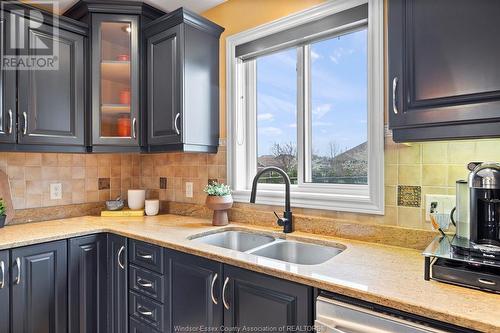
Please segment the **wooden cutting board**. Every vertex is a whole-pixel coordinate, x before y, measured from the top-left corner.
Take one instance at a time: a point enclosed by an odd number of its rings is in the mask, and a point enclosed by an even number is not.
[[[7,224],[11,221],[14,216],[14,207],[13,207],[8,177],[5,172],[0,170],[0,198],[3,198],[4,204],[6,206],[7,212],[6,211],[7,216],[6,223]]]

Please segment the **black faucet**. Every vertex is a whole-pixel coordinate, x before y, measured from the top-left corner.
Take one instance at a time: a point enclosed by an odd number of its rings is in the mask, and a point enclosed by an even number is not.
[[[290,181],[289,177],[282,169],[275,167],[270,167],[266,167],[257,172],[253,180],[250,201],[251,203],[255,203],[257,186],[259,178],[265,173],[271,171],[275,171],[281,175],[285,182],[285,210],[281,218],[274,212],[275,216],[277,217],[277,221],[278,225],[283,227],[283,233],[289,233],[293,232],[293,218],[291,210],[290,201]]]

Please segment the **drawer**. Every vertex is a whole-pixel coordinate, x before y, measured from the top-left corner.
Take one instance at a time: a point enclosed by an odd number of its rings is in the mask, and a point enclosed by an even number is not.
[[[135,240],[129,240],[129,261],[137,265],[151,270],[159,273],[163,274],[164,270],[163,249],[159,246],[154,245],[139,241]]]
[[[129,266],[129,283],[130,289],[143,295],[148,296],[159,302],[164,303],[164,291],[165,293],[164,284],[165,280],[163,276],[159,274],[139,267],[131,264]]]
[[[140,295],[130,290],[129,295],[129,314],[131,318],[135,319],[144,324],[146,324],[158,331],[163,331],[165,324],[165,315],[164,306],[160,303],[154,301],[146,297]]]
[[[141,323],[133,318],[130,318],[129,323],[129,333],[159,333],[161,332],[157,331],[150,327]]]

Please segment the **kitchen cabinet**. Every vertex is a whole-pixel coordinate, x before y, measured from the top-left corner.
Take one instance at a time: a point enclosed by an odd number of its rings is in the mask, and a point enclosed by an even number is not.
[[[222,293],[224,305],[224,326],[235,328],[251,327],[256,328],[262,327],[283,328],[287,331],[299,326],[303,327],[312,325],[313,319],[313,288],[306,286],[227,265],[224,265],[224,287]]]
[[[11,320],[11,333],[67,333],[67,309],[68,303],[67,290],[67,240],[28,246],[11,250]]]
[[[148,24],[144,29],[144,37],[146,41],[147,81],[148,151],[173,151],[217,152],[219,129],[219,38],[224,28],[181,8]]]
[[[70,239],[68,246],[69,251],[68,256],[68,290],[69,332],[74,333],[107,333],[107,327],[107,234],[97,234]]]
[[[184,327],[186,331],[188,327],[195,328],[199,327],[210,328],[214,327],[218,328],[223,324],[222,279],[222,264],[208,259],[178,252],[166,249],[167,275],[169,279],[169,285],[168,289],[171,294],[166,295],[170,309],[170,322],[166,330],[168,332],[174,332],[176,327]]]
[[[0,332],[10,332],[10,268],[10,264],[9,251],[5,250],[0,252],[0,310]]]
[[[0,92],[1,96],[0,101],[0,143],[16,143],[16,122],[17,124],[16,115],[16,70],[7,70],[2,66],[0,69]],[[0,18],[0,39],[2,54],[0,54],[0,60],[3,65],[4,61],[4,56],[12,56],[13,54],[9,44],[11,39],[6,37],[10,35],[10,16],[3,12]]]
[[[108,328],[106,332],[113,333],[128,333],[128,270],[127,238],[108,233],[107,246],[107,267],[108,271],[107,288],[108,305],[107,309],[108,319]]]
[[[396,142],[489,137],[500,136],[500,68],[497,63],[500,56],[500,45],[494,41],[498,40],[497,32],[499,28],[500,2],[485,0],[474,1],[460,0],[423,1],[415,0],[388,0],[388,6],[389,126]]]

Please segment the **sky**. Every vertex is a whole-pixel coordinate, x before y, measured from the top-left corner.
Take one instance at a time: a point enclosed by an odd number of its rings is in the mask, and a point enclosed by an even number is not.
[[[349,149],[366,141],[367,133],[367,29],[315,43],[310,46],[311,70],[312,148],[313,152],[322,155],[329,155],[329,143],[333,142],[342,149]],[[259,156],[270,154],[273,143],[297,142],[297,75],[296,71],[297,49],[293,48],[261,57],[257,59],[257,117],[258,125],[257,136]]]

